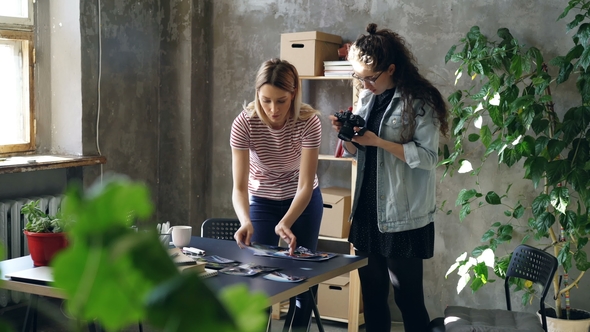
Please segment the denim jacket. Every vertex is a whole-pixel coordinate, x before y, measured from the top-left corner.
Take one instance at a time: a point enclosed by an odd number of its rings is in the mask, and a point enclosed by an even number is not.
[[[436,178],[436,166],[438,158],[439,129],[435,122],[432,108],[420,100],[415,100],[414,107],[416,118],[416,129],[412,139],[403,145],[406,162],[404,162],[382,148],[377,148],[377,209],[378,227],[381,232],[397,232],[421,228],[434,220],[436,208],[435,192]],[[398,89],[384,114],[377,134],[380,138],[394,142],[400,142],[403,123],[401,117],[402,103]],[[351,218],[353,218],[359,198],[365,170],[365,152],[357,149],[355,157],[357,161],[357,176]],[[367,120],[376,96],[368,90],[363,90],[359,97],[359,106],[355,113]]]

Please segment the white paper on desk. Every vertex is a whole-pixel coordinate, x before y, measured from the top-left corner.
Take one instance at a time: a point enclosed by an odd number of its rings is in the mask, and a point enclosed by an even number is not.
[[[6,277],[16,281],[35,283],[42,284],[48,284],[53,282],[53,272],[51,266],[41,266],[37,267],[5,274]]]
[[[306,279],[306,277],[294,276],[292,276],[276,271],[268,274],[262,277],[268,280],[283,282],[298,282],[302,281]]]

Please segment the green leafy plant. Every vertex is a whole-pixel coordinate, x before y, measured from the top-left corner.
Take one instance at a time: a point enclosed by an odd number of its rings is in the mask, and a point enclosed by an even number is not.
[[[497,40],[490,39],[475,25],[447,54],[444,61],[460,63],[456,73],[456,83],[463,82],[461,78],[465,73],[470,80],[466,88],[458,90],[448,97],[452,119],[452,142],[444,146],[441,164],[445,167],[445,175],[470,174],[473,184],[461,189],[455,204],[460,207],[459,218],[462,223],[474,210],[481,209],[488,212],[504,211],[499,220],[495,220],[481,238],[483,244],[460,256],[446,274],[459,271],[458,292],[469,284],[474,292],[494,280],[494,274],[503,279],[515,244],[506,245],[515,240],[548,250],[557,257],[562,271],[554,277],[555,307],[558,317],[569,316],[569,303],[566,303],[566,315],[561,314],[562,298],[569,299],[569,292],[575,288],[590,267],[586,252],[590,228],[589,218],[590,196],[590,46],[590,0],[571,0],[559,18],[565,18],[572,9],[580,11],[567,26],[568,31],[579,27],[572,37],[574,45],[566,54],[555,57],[547,63],[539,49],[522,45],[506,27],[497,31]],[[520,171],[532,190],[524,193],[513,193],[513,183],[508,183],[499,191],[492,189],[502,187],[502,181],[481,181],[490,175],[486,173],[488,163],[496,163],[510,170],[512,177]],[[574,79],[579,100],[567,100],[576,105],[567,109],[556,106],[550,88]],[[513,283],[517,290],[523,290],[522,304],[529,303],[536,292],[528,281],[518,280]]]
[[[38,233],[60,233],[64,231],[64,220],[59,217],[59,213],[57,216],[51,216],[49,215],[39,207],[40,201],[36,200],[27,203],[22,206],[21,211],[24,215],[27,222],[24,228],[26,231]]]
[[[85,191],[76,186],[70,186],[61,207],[64,218],[75,221],[67,230],[69,246],[53,259],[51,264],[54,269],[54,286],[62,290],[67,298],[66,307],[69,314],[80,321],[98,321],[102,327],[109,331],[117,331],[136,323],[143,322],[161,331],[232,331],[251,332],[263,330],[268,316],[265,309],[268,305],[266,296],[261,293],[250,293],[243,285],[224,289],[218,294],[209,288],[196,273],[180,273],[161,244],[155,231],[134,231],[131,227],[134,220],[148,218],[153,210],[148,189],[143,183],[133,182],[124,176],[112,175],[93,185]],[[79,326],[71,326],[73,331]]]

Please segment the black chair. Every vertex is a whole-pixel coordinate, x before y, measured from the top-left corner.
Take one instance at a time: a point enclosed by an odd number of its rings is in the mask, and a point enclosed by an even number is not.
[[[519,245],[514,251],[509,264],[504,285],[507,310],[493,309],[478,309],[455,306],[450,306],[445,309],[445,332],[484,331],[505,329],[512,331],[525,331],[529,332],[540,331],[547,331],[547,325],[544,302],[558,265],[557,259],[552,255],[541,250],[527,245]],[[509,278],[521,278],[539,284],[543,287],[540,296],[540,305],[541,323],[537,314],[526,312],[516,312],[511,310]]]
[[[202,223],[201,230],[201,237],[228,240],[234,240],[234,233],[240,228],[240,223],[238,219],[233,218],[209,218]]]

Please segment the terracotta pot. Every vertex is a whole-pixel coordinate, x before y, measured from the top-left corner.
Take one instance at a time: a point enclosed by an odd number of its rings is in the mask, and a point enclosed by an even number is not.
[[[23,231],[27,238],[29,251],[33,260],[34,266],[47,266],[56,253],[67,246],[67,241],[65,233],[38,233]]]

